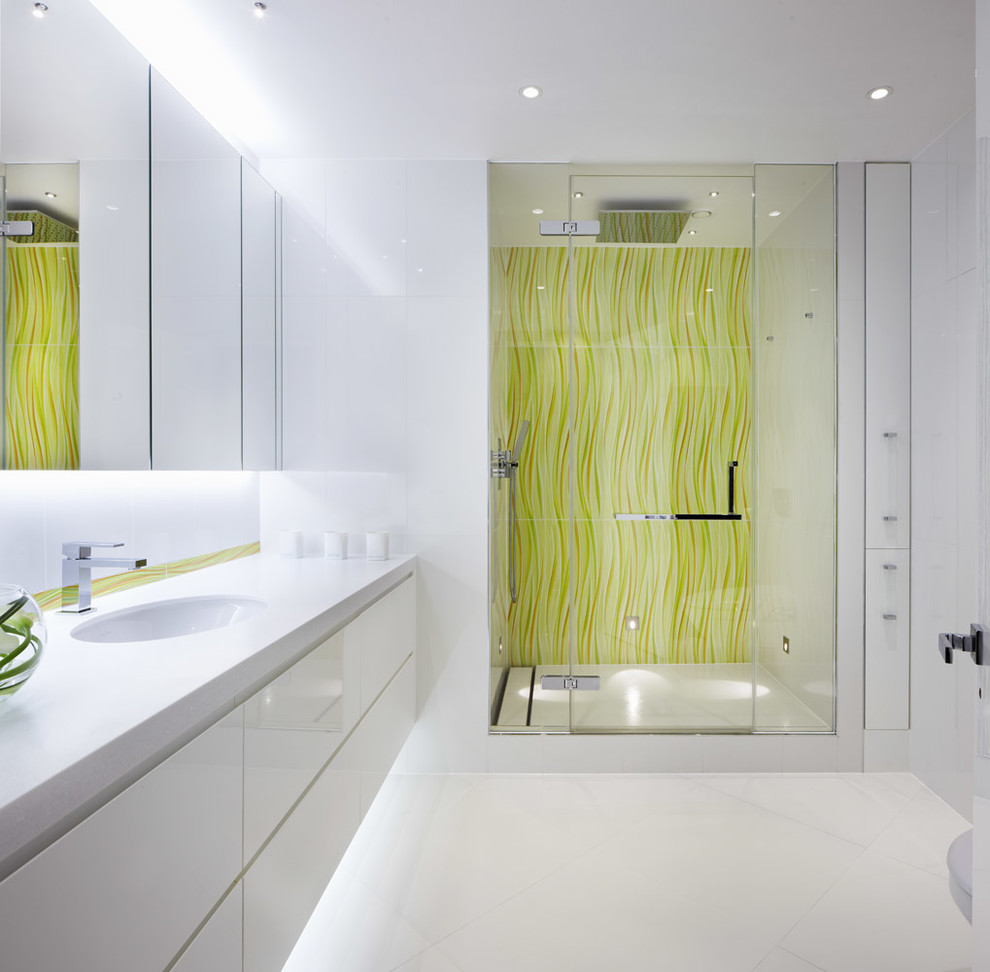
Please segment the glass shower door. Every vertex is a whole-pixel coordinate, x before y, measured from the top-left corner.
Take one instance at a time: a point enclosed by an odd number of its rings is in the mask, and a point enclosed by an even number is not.
[[[752,428],[751,292],[752,180],[745,176],[574,175],[570,184],[571,220],[599,220],[598,236],[573,238],[570,263],[571,419],[574,446],[570,494],[572,511],[572,675],[600,675],[599,692],[571,691],[571,726],[573,731],[751,731],[753,724],[754,666],[752,615],[751,456]]]

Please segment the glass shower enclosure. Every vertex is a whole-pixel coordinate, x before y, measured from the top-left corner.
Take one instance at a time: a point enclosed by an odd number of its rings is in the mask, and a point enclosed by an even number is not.
[[[715,170],[544,164],[491,165],[490,484],[490,591],[491,727],[496,732],[832,732],[835,706],[835,384],[834,179],[831,165],[758,165]]]

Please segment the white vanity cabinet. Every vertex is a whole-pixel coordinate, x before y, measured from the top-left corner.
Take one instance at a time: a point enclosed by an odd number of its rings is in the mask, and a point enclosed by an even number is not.
[[[99,809],[0,883],[0,970],[120,969],[129,972],[233,972],[280,969],[409,733],[414,717],[415,580],[410,573],[233,711]]]
[[[0,967],[6,970],[119,969],[134,972],[164,969],[241,872],[242,745],[241,710],[236,711],[208,729],[0,883]]]

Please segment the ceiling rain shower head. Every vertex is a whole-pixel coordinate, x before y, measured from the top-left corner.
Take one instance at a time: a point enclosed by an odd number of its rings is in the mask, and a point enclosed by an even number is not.
[[[690,211],[667,211],[636,209],[634,210],[603,210],[599,212],[600,232],[596,239],[598,243],[672,244],[677,242],[691,216]]]

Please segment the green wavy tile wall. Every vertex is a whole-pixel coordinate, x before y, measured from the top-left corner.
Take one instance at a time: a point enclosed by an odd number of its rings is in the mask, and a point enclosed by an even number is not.
[[[4,346],[6,469],[77,469],[79,465],[78,423],[78,350],[79,306],[78,244],[23,245],[6,247],[6,277]]]
[[[512,441],[523,418],[532,424],[519,469],[517,551],[519,590],[516,605],[504,593],[507,559],[504,498],[493,501],[493,628],[504,629],[512,665],[567,664],[573,642],[575,664],[744,662],[751,658],[751,535],[749,508],[751,419],[750,252],[747,248],[576,247],[570,265],[566,247],[500,247],[492,250],[492,440]],[[739,522],[616,522],[615,513],[658,512],[727,512],[728,461],[739,461],[735,509],[744,515]],[[575,274],[573,344],[568,309],[571,268]],[[640,617],[638,631],[625,630],[625,617]]]

